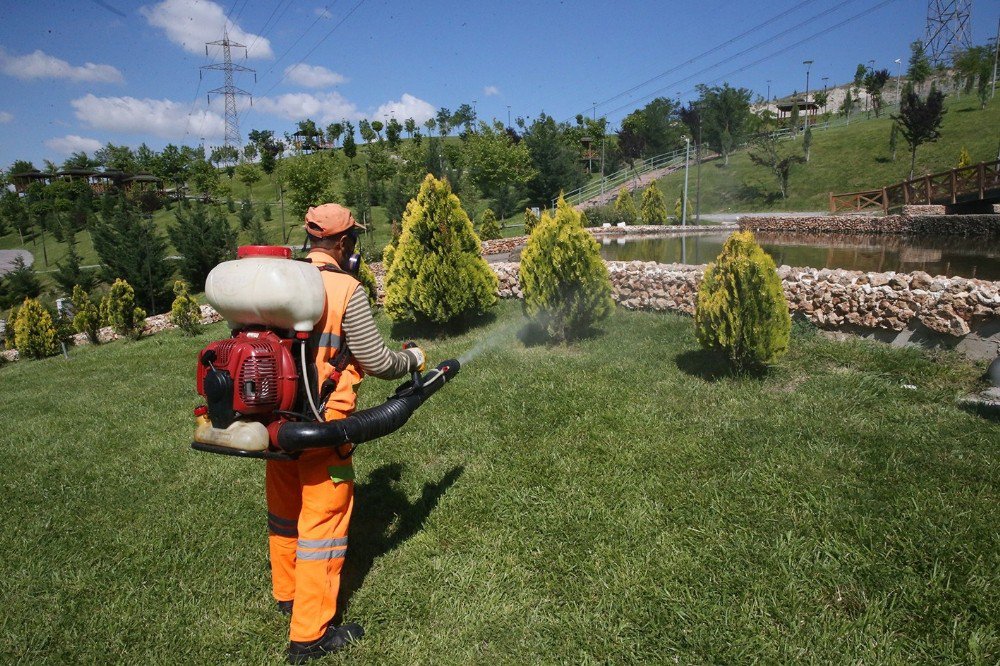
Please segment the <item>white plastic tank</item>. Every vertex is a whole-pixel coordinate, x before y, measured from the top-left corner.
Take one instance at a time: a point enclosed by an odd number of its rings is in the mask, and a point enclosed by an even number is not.
[[[284,247],[260,246],[244,246],[239,249],[238,259],[221,263],[212,269],[207,278],[205,289],[207,300],[226,320],[232,329],[255,325],[306,332],[311,330],[322,315],[325,301],[325,293],[320,271],[310,263],[291,260],[291,251]]]

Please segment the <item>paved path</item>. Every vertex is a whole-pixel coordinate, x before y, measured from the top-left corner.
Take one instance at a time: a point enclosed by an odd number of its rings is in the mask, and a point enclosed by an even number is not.
[[[17,256],[21,256],[26,266],[32,266],[34,259],[32,253],[26,250],[0,250],[0,275],[4,275],[14,269],[14,262]]]
[[[740,217],[802,217],[825,216],[829,214],[827,211],[818,212],[756,212],[752,213],[744,212],[722,213],[704,213],[700,216],[703,221],[707,220],[712,222],[721,223],[736,223]],[[689,216],[691,212],[689,208]]]

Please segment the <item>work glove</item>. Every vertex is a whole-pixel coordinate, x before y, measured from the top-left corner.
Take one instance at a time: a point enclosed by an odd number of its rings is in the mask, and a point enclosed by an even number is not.
[[[409,341],[403,344],[403,349],[412,355],[416,366],[412,369],[419,372],[423,372],[426,367],[426,356],[422,349],[413,341]]]

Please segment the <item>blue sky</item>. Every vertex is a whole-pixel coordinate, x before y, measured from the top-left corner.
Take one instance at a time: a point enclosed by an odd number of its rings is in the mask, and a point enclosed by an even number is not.
[[[32,1],[7,4],[0,32],[0,167],[18,159],[63,161],[74,150],[92,151],[107,142],[160,149],[167,143],[221,145],[224,130],[222,97],[206,103],[206,91],[223,86],[222,72],[207,72],[199,82],[199,66],[222,61],[218,47],[205,56],[205,41],[219,40],[227,24],[231,39],[251,47],[248,60],[236,49],[237,63],[256,69],[258,78],[237,74],[236,85],[253,93],[253,108],[240,100],[240,127],[243,138],[250,129],[294,130],[295,121],[309,116],[324,125],[342,119],[425,118],[436,109],[474,102],[480,118],[529,117],[545,112],[562,120],[595,110],[616,125],[626,113],[658,95],[691,99],[695,83],[729,82],[765,94],[770,79],[772,96],[805,89],[805,60],[811,59],[811,88],[849,81],[858,63],[872,61],[896,74],[895,58],[907,59],[909,42],[923,36],[927,3],[922,0],[704,0],[700,2],[509,1],[504,3],[437,0],[415,3],[386,0],[161,0],[144,3],[121,0]],[[996,33],[1000,1],[974,0],[972,18],[974,43],[983,43]]]

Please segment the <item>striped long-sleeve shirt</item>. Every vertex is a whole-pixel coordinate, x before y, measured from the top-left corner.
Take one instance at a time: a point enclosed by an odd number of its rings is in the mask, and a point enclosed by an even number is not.
[[[349,300],[342,322],[342,327],[348,348],[364,373],[385,379],[392,379],[400,377],[417,368],[418,359],[416,354],[407,350],[399,352],[388,349],[376,327],[364,287],[359,285]]]

